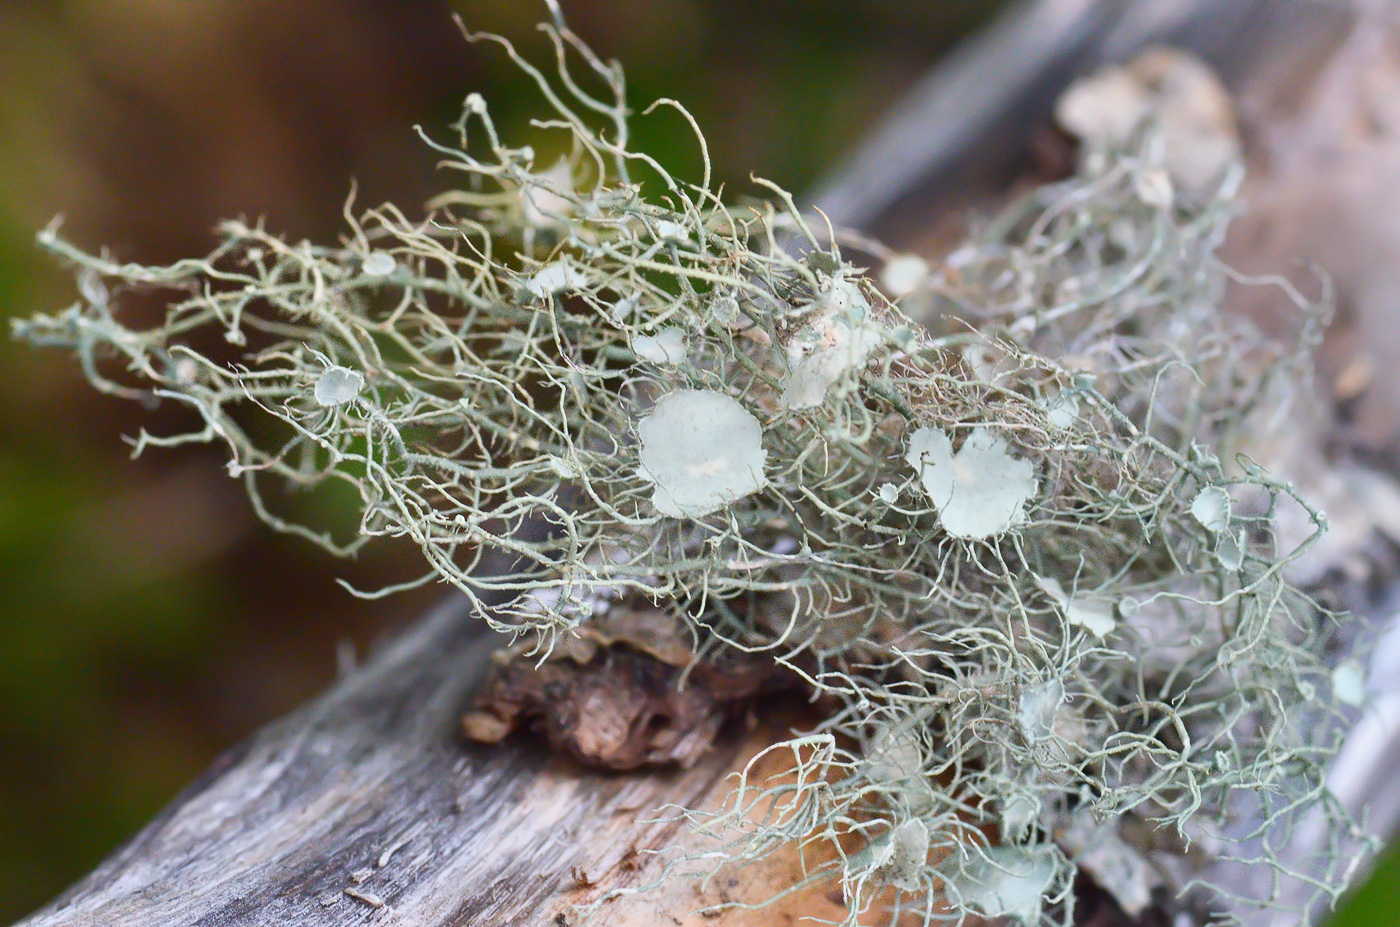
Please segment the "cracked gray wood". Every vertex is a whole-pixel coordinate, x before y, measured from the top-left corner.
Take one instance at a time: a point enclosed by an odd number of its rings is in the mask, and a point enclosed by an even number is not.
[[[24,923],[31,927],[141,925],[348,924],[380,922],[412,925],[548,923],[576,901],[580,876],[618,868],[628,853],[666,844],[677,825],[638,821],[667,801],[699,804],[718,789],[743,745],[731,737],[691,770],[620,775],[585,771],[519,739],[494,747],[466,746],[458,735],[458,719],[495,644],[459,601],[446,604],[331,691],[225,756],[142,833],[59,899]]]

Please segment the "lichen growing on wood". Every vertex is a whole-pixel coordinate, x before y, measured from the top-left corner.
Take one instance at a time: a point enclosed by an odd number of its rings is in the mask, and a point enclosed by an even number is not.
[[[707,175],[684,180],[631,146],[622,75],[569,32],[558,13],[544,29],[557,54],[548,73],[489,35],[535,82],[547,111],[534,146],[504,140],[484,100],[469,96],[452,143],[424,137],[461,180],[416,220],[390,204],[348,216],[338,244],[285,241],[256,223],[227,222],[211,255],[153,268],[84,252],[46,231],[40,242],[79,270],[84,300],[15,326],[21,338],[75,351],[93,385],[114,396],[187,405],[197,424],[179,435],[140,435],[135,449],[219,441],[262,518],[344,554],[376,538],[408,538],[428,560],[418,584],[444,580],[475,601],[487,589],[517,593],[511,605],[481,617],[532,642],[536,658],[586,638],[619,602],[644,602],[684,631],[698,666],[742,655],[787,672],[833,707],[825,721],[787,743],[799,771],[779,784],[742,779],[726,812],[691,818],[728,840],[726,859],[755,859],[792,840],[838,848],[809,877],[840,879],[851,925],[876,913],[954,924],[973,914],[1069,922],[1077,869],[1095,872],[1087,847],[1116,839],[1175,889],[1191,887],[1199,857],[1181,845],[1256,860],[1335,898],[1351,858],[1337,846],[1355,831],[1322,779],[1335,744],[1329,673],[1318,658],[1329,624],[1318,606],[1284,580],[1282,569],[1324,531],[1324,516],[1241,452],[1280,412],[1302,375],[1323,308],[1300,304],[1295,344],[1276,344],[1217,311],[1229,274],[1214,257],[1234,208],[1235,165],[1199,201],[1160,196],[1160,146],[1133,143],[1011,206],[945,268],[894,268],[885,277],[936,296],[937,312],[920,324],[884,297],[836,233],[801,213],[785,191],[760,183],[768,198],[726,205]],[[281,486],[351,485],[362,507],[358,535],[343,544],[276,511]],[[1304,871],[1287,872],[1276,841],[1303,820],[1336,834]],[[128,292],[169,293],[165,319],[142,328],[122,308]],[[673,756],[674,743],[623,738],[630,759]],[[1280,543],[1281,514],[1313,529],[1300,548]],[[504,576],[477,570],[489,551],[512,554],[519,568]],[[1255,827],[1239,831],[1235,795],[1255,794]],[[666,99],[644,111],[644,118],[691,118]],[[779,794],[786,812],[752,821]],[[1104,884],[1130,900],[1143,886]]]

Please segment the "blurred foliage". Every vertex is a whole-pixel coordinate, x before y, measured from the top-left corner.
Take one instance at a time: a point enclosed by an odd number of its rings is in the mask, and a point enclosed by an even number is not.
[[[1345,901],[1331,921],[1331,927],[1378,927],[1395,924],[1400,912],[1400,847],[1394,847],[1382,858],[1370,879]]]
[[[134,408],[90,394],[71,363],[0,340],[0,776],[0,922],[8,922],[50,899],[141,825],[226,748],[326,685],[335,676],[338,641],[362,649],[443,594],[435,588],[370,604],[354,600],[332,582],[339,575],[366,587],[416,569],[416,551],[381,548],[351,564],[334,561],[299,540],[271,535],[255,523],[216,451],[150,455],[131,461],[121,438],[143,426],[172,431],[179,410]],[[67,235],[89,247],[109,243],[119,257],[154,262],[206,250],[219,217],[266,215],[271,228],[324,240],[339,232],[340,206],[355,177],[363,206],[390,199],[411,207],[439,188],[432,155],[410,131],[416,122],[441,138],[467,91],[481,91],[508,127],[521,130],[536,104],[502,54],[463,42],[443,0],[5,0],[0,15],[0,317],[60,307],[74,296],[66,273],[37,253],[32,235],[59,213]],[[988,15],[995,0],[771,0],[564,0],[572,24],[602,52],[626,61],[634,99],[675,96],[695,112],[711,138],[717,178],[743,189],[752,170],[800,191],[825,169],[954,41]],[[459,0],[455,8],[472,28],[506,34],[535,51],[542,5],[516,0]],[[684,170],[699,165],[684,123],[661,116],[638,123],[640,146]],[[308,497],[322,522],[348,515],[333,498]]]

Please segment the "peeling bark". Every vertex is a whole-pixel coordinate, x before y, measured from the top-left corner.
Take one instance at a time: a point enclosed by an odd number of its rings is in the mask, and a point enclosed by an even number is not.
[[[676,618],[651,606],[615,605],[599,619],[579,628],[577,635],[560,638],[546,656],[535,655],[536,643],[522,644],[498,654],[497,667],[461,724],[468,739],[482,743],[496,743],[521,726],[544,733],[551,747],[588,766],[617,770],[672,763],[689,769],[707,752],[725,720],[747,705],[755,695],[796,688],[796,681],[764,655],[715,661],[698,658],[688,646],[688,636]]]

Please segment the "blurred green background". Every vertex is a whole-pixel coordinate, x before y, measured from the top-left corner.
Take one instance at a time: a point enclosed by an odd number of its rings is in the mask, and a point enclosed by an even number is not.
[[[341,576],[364,588],[407,576],[418,567],[416,551],[383,547],[349,564],[258,526],[217,449],[129,457],[123,436],[175,427],[178,409],[148,410],[95,396],[63,355],[30,351],[3,338],[0,349],[0,923],[8,923],[48,900],[127,837],[227,747],[323,688],[337,673],[337,652],[360,651],[442,595],[435,588],[366,604],[333,583]],[[393,199],[410,211],[447,182],[410,128],[417,122],[441,138],[466,93],[479,90],[504,124],[518,128],[537,111],[537,101],[497,49],[464,43],[450,17],[455,9],[472,28],[506,35],[528,51],[544,51],[534,28],[544,5],[529,0],[5,0],[0,5],[0,312],[7,317],[62,307],[75,296],[69,277],[32,245],[35,231],[62,214],[65,234],[86,248],[107,245],[122,259],[156,263],[208,250],[213,223],[225,216],[266,216],[269,227],[292,236],[334,239],[351,177],[358,181],[362,206]],[[744,191],[751,171],[799,191],[819,177],[948,47],[1002,5],[993,0],[564,0],[571,24],[601,52],[625,63],[634,101],[673,96],[693,111],[708,135],[717,179]],[[660,115],[637,125],[638,146],[681,168],[698,164],[685,124]],[[1347,924],[1390,924],[1399,910],[1400,859],[1355,905]],[[334,499],[300,499],[327,523],[347,520]]]

